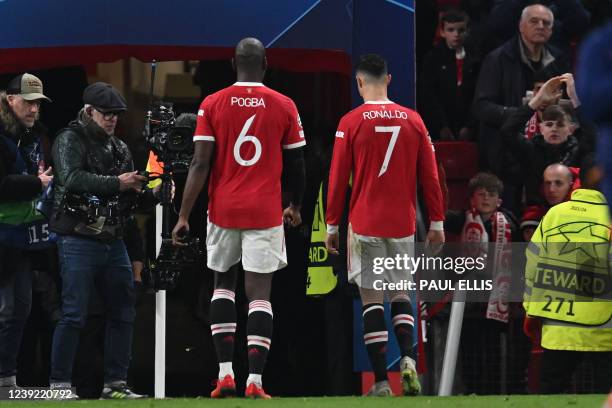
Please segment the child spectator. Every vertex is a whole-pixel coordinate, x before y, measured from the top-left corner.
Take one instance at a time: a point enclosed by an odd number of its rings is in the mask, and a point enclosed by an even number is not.
[[[573,134],[576,129],[574,121],[560,105],[556,104],[562,92],[561,85],[566,84],[567,90],[574,106],[579,105],[574,93],[573,78],[569,73],[553,78],[546,82],[532,99],[524,106],[520,108],[507,119],[502,128],[501,132],[505,147],[519,157],[524,158],[525,170],[523,177],[526,189],[527,204],[543,204],[543,198],[540,193],[543,171],[549,164],[558,163],[573,167],[579,167],[582,159],[588,153],[587,149],[581,148],[578,140]],[[543,106],[547,106],[542,112],[537,134],[530,138],[525,134],[525,124],[535,112],[541,110]],[[590,126],[580,126],[580,136],[583,141],[594,140],[594,132]]]
[[[421,78],[419,86],[419,108],[424,120],[434,139],[450,140],[461,139],[470,139],[473,133],[474,127],[470,119],[470,110],[479,68],[479,59],[474,51],[464,46],[466,37],[468,33],[468,17],[465,12],[457,9],[451,9],[444,13],[441,18],[440,33],[443,39],[425,58],[421,72]]]
[[[511,272],[504,262],[497,262],[493,260],[508,259],[510,246],[517,224],[512,214],[501,206],[501,195],[503,191],[503,184],[495,175],[488,173],[478,173],[469,181],[470,209],[460,212],[448,211],[444,225],[447,231],[461,235],[461,243],[470,257],[481,257],[483,252],[487,255],[487,263],[486,274],[494,280],[493,289],[490,294],[488,303],[480,302],[467,302],[465,312],[465,318],[461,336],[462,376],[466,393],[488,394],[500,392],[488,382],[483,382],[482,378],[495,378],[500,368],[501,355],[495,352],[490,353],[486,360],[482,359],[483,350],[491,350],[491,344],[499,344],[501,333],[507,331],[509,326],[515,326],[513,307],[509,302],[507,289]],[[480,246],[480,254],[474,250]],[[517,357],[516,361],[517,365],[522,358]]]
[[[520,214],[523,195],[523,186],[527,185],[528,192],[527,196],[528,204],[545,204],[539,191],[543,170],[547,165],[558,162],[571,166],[578,166],[581,159],[594,150],[595,129],[587,121],[583,120],[572,74],[568,73],[552,78],[546,69],[536,73],[533,91],[528,93],[524,100],[524,105],[511,114],[502,126],[502,134],[504,150],[504,168],[502,178],[505,186],[509,187],[504,198],[507,208]],[[557,106],[557,110],[552,108],[547,113],[548,117],[561,116],[561,111],[565,112],[568,132],[574,137],[569,138],[567,144],[560,143],[555,147],[543,144],[542,131],[543,114],[550,106]],[[561,99],[563,86],[569,99]],[[542,154],[551,156],[547,161]],[[536,149],[535,160],[531,155]],[[564,154],[571,150],[571,155]],[[545,129],[544,133],[551,133]]]
[[[481,172],[475,175],[469,182],[468,186],[470,197],[470,209],[461,212],[449,211],[445,221],[445,229],[449,232],[461,235],[461,242],[473,242],[477,240],[481,242],[496,242],[500,229],[504,229],[503,239],[512,240],[512,235],[517,229],[517,223],[512,213],[502,207],[501,195],[503,191],[503,184],[494,174]]]

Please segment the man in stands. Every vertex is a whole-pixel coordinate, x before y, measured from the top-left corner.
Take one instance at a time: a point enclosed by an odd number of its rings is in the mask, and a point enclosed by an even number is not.
[[[577,187],[574,187],[577,169],[568,167],[559,163],[548,165],[543,174],[543,178],[542,191],[546,204],[535,204],[527,207],[524,211],[520,226],[521,232],[525,242],[529,242],[542,217],[545,215],[549,208],[569,199],[571,191]]]

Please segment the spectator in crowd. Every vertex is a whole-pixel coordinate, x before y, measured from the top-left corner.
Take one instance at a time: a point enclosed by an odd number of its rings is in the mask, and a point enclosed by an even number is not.
[[[17,358],[25,325],[31,309],[32,295],[32,269],[31,258],[24,251],[37,241],[49,240],[49,234],[42,235],[42,223],[34,231],[39,235],[35,238],[29,234],[29,229],[33,222],[41,219],[34,210],[33,202],[52,181],[51,169],[45,170],[45,163],[41,148],[41,140],[44,130],[38,119],[42,101],[51,101],[43,92],[43,85],[40,79],[25,72],[11,80],[6,90],[0,93],[0,386],[16,387]]]
[[[464,45],[468,30],[469,18],[464,11],[452,9],[447,11],[442,15],[440,32],[443,39],[434,49],[427,54],[421,73],[419,88],[419,103],[423,118],[433,138],[442,140],[469,139],[475,129],[470,117],[470,108],[473,97],[478,71],[479,59],[475,52]]]
[[[521,234],[525,242],[529,242],[534,232],[542,218],[550,208],[569,199],[571,191],[577,188],[579,184],[577,168],[570,168],[562,164],[554,163],[545,168],[543,175],[542,194],[545,201],[541,204],[536,204],[529,206],[524,210],[520,225]]]
[[[608,393],[612,384],[612,309],[605,282],[609,280],[610,217],[607,203],[598,186],[602,172],[589,163],[580,170],[581,188],[574,191],[569,201],[556,205],[547,212],[534,233],[526,252],[524,307],[528,317],[540,319],[542,325],[541,344],[543,348],[541,378],[541,393],[567,393],[572,375],[582,359],[589,359],[593,361],[594,393]],[[575,284],[578,276],[581,284]]]
[[[513,234],[517,229],[517,223],[512,213],[501,206],[502,202],[501,196],[503,192],[504,186],[500,179],[491,173],[480,172],[470,179],[468,186],[470,198],[470,208],[465,211],[448,211],[446,217],[445,230],[454,234],[461,234],[461,242],[495,242],[497,236],[502,236],[497,234],[498,228],[504,228],[508,235],[504,235],[511,243]]]
[[[492,173],[477,173],[469,182],[468,187],[470,197],[469,208],[464,211],[449,211],[446,216],[445,231],[460,235],[460,241],[465,255],[474,258],[485,256],[489,260],[500,259],[509,255],[510,243],[516,239],[517,223],[511,212],[502,207],[503,182]],[[482,378],[494,378],[499,370],[501,355],[488,352],[487,360],[473,357],[481,355],[486,348],[490,349],[490,344],[499,344],[501,331],[507,330],[507,324],[511,318],[511,310],[507,294],[494,290],[489,297],[489,303],[470,302],[466,306],[466,316],[462,330],[462,376],[466,393],[491,394],[499,391],[491,387],[492,382],[482,381]],[[510,272],[503,263],[487,262],[487,277],[495,277],[494,289],[501,289],[509,279]]]
[[[563,75],[551,79],[545,83],[539,91],[528,104],[518,109],[505,122],[501,131],[505,147],[520,157],[524,157],[524,162],[527,167],[524,177],[526,190],[527,204],[542,203],[540,188],[544,169],[549,165],[555,163],[561,163],[567,166],[580,167],[580,163],[585,154],[580,148],[578,140],[573,134],[575,127],[570,116],[558,105],[553,104],[561,95],[561,85],[568,82],[570,77]],[[525,124],[535,111],[541,110],[543,106],[548,106],[542,111],[538,134],[530,139],[524,135]],[[593,139],[594,135],[588,135],[587,139]],[[587,130],[583,128],[583,133]]]
[[[527,90],[531,90],[534,82],[534,74],[544,68],[553,76],[568,72],[568,65],[564,57],[547,45],[551,35],[554,22],[552,11],[543,5],[531,5],[523,10],[519,26],[519,34],[487,55],[482,65],[476,88],[473,108],[480,123],[479,130],[479,144],[484,167],[488,168],[503,179],[503,165],[500,136],[499,131],[506,119],[521,106],[521,101]],[[506,187],[506,196],[515,194]]]
[[[587,11],[580,0],[547,0],[537,2],[544,5],[550,9],[554,17],[554,24],[550,41],[551,45],[559,49],[567,55],[570,55],[570,47],[571,41],[579,37],[587,31],[591,17],[590,13]],[[497,37],[505,41],[513,35],[515,25],[521,16],[521,10],[528,6],[537,3],[533,0],[496,0],[489,17],[490,26]]]
[[[505,185],[511,185],[513,194],[505,196],[508,207],[515,212],[520,210],[523,197],[523,185],[529,174],[530,163],[523,148],[525,144],[529,144],[539,132],[543,112],[549,106],[557,104],[565,111],[570,121],[570,126],[572,133],[578,141],[578,156],[583,157],[594,150],[594,143],[595,131],[582,116],[579,100],[576,93],[573,76],[569,73],[561,75],[558,80],[552,81],[547,88],[542,89],[543,85],[550,79],[549,73],[544,69],[535,74],[533,94],[526,96],[523,100],[524,104],[508,117],[504,125],[512,124],[519,134],[511,136],[506,135],[501,138],[505,153],[503,178]],[[563,86],[569,99],[561,99]],[[524,121],[524,129],[520,125]]]
[[[98,82],[87,87],[83,94],[84,106],[75,120],[59,133],[54,143],[52,153],[55,165],[55,201],[50,226],[59,236],[58,243],[62,283],[62,316],[55,330],[52,351],[50,381],[52,389],[65,389],[71,386],[73,364],[81,329],[85,323],[94,281],[100,278],[109,316],[106,330],[104,387],[100,398],[113,398],[130,399],[144,397],[130,390],[126,383],[131,351],[134,312],[133,273],[123,239],[124,226],[137,200],[136,193],[143,192],[146,179],[133,170],[132,156],[126,145],[114,135],[119,115],[127,109],[125,101],[119,92],[108,83]],[[155,201],[151,190],[147,190],[137,198],[151,204]],[[95,212],[74,210],[83,207],[89,209],[93,205],[98,207]],[[93,203],[84,193],[97,197]]]

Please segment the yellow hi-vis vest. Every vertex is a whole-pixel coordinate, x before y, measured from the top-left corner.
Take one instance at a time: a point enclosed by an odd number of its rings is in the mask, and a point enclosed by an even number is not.
[[[603,195],[596,190],[578,189],[572,193],[571,199],[550,209],[538,226],[526,251],[527,259],[525,279],[524,307],[528,315],[543,318],[542,344],[543,348],[559,350],[596,351],[612,350],[612,279],[609,266],[610,246],[610,219],[608,207]]]
[[[309,251],[309,261],[307,273],[307,277],[306,294],[310,296],[324,295],[332,291],[337,286],[337,276],[334,274],[333,267],[330,261],[328,252],[325,246],[326,228],[323,200],[323,186],[321,184],[314,212],[311,234],[311,241]]]

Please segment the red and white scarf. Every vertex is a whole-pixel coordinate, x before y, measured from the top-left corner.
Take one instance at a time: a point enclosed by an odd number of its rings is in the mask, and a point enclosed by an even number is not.
[[[494,245],[493,264],[489,265],[493,279],[493,287],[489,297],[486,318],[496,320],[507,323],[509,314],[508,303],[508,297],[510,289],[511,229],[509,222],[501,211],[496,211],[492,216],[492,231],[494,235]],[[483,256],[487,253],[488,245],[490,238],[479,213],[474,210],[467,210],[466,219],[462,233],[462,243],[467,244],[467,250],[471,257]]]
[[[539,123],[539,119],[537,113],[538,112],[535,112],[526,124],[525,129],[525,138],[529,140],[531,140],[539,131],[538,125]]]

